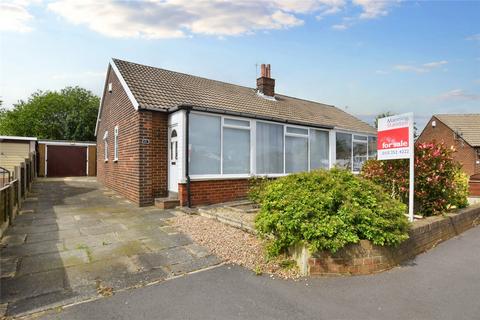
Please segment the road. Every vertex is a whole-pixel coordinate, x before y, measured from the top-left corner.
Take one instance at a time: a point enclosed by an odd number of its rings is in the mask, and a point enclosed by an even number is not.
[[[43,319],[246,319],[440,319],[480,319],[480,226],[439,245],[435,248],[404,265],[384,273],[370,276],[319,278],[296,281],[272,279],[268,276],[256,276],[251,272],[236,266],[223,266],[189,275],[147,287],[117,293],[112,297],[70,307],[61,312],[44,315]]]

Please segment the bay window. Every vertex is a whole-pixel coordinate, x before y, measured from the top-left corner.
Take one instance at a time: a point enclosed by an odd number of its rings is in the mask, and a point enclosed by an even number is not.
[[[283,158],[284,148],[284,126],[282,125],[262,122],[257,122],[256,127],[256,173],[261,174],[283,174],[284,172]]]
[[[192,112],[190,116],[189,141],[189,174],[198,178],[210,178],[214,176],[246,177],[250,175],[280,175],[317,169],[327,169],[331,166],[330,153],[335,152],[336,156],[334,160],[336,165],[355,172],[360,171],[363,164],[366,160],[376,157],[376,137],[367,135],[343,132],[335,132],[336,141],[334,146],[330,146],[331,131],[257,120],[211,114]],[[329,149],[336,147],[336,151]]]

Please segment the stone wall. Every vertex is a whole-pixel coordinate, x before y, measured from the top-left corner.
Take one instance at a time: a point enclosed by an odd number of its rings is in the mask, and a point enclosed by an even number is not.
[[[291,253],[304,275],[359,275],[376,273],[387,270],[424,252],[434,247],[438,244],[459,234],[474,226],[480,224],[480,205],[475,205],[448,215],[428,218],[414,222],[409,234],[409,239],[397,247],[386,247],[373,245],[370,241],[362,240],[356,244],[348,245],[334,254],[325,251],[310,254],[301,247],[293,248]]]

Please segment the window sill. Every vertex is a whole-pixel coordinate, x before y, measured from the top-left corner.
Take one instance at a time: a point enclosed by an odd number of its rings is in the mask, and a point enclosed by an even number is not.
[[[113,162],[116,163],[118,162],[118,159],[114,159]]]

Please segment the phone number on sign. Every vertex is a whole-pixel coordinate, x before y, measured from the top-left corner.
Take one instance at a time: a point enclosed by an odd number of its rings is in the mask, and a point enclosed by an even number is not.
[[[410,154],[410,150],[406,148],[401,148],[403,149],[396,149],[384,150],[378,151],[383,155],[408,155]]]

